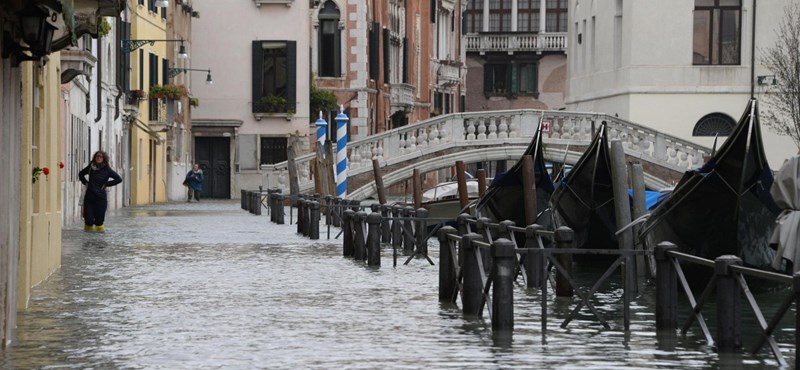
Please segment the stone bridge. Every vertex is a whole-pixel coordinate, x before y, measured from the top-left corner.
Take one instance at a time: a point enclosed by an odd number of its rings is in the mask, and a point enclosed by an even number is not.
[[[372,158],[378,159],[382,169],[384,184],[387,188],[411,178],[414,168],[423,173],[452,167],[458,159],[467,163],[501,160],[518,160],[532,139],[537,122],[544,122],[545,130],[543,140],[545,158],[551,162],[574,164],[591,141],[593,129],[603,121],[607,121],[609,138],[621,140],[629,160],[643,163],[647,188],[658,189],[674,185],[686,170],[700,166],[712,150],[693,143],[605,114],[534,110],[506,110],[449,114],[374,135],[348,144],[348,199],[366,199],[376,194],[372,171]],[[288,167],[286,162],[261,166],[263,188],[281,188],[288,192]],[[297,157],[301,193],[313,192],[314,184],[310,171],[313,153]]]

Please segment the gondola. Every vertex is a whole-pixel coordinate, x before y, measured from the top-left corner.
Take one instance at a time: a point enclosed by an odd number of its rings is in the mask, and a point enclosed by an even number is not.
[[[668,241],[677,245],[678,251],[711,260],[722,255],[735,255],[740,257],[746,266],[769,270],[775,252],[768,244],[775,220],[780,211],[769,192],[774,179],[765,156],[759,124],[757,103],[755,99],[751,99],[733,132],[702,168],[686,172],[669,197],[657,207],[653,211],[640,232],[640,238],[650,250],[659,242]],[[655,271],[651,258],[650,271],[653,275]]]
[[[567,226],[575,232],[575,247],[580,248],[603,249],[617,249],[616,226],[614,198],[612,183],[611,166],[606,122],[603,122],[596,132],[589,146],[573,168],[556,189],[551,199],[551,207],[553,211],[553,219],[555,227]]]
[[[475,209],[478,217],[488,217],[493,223],[508,220],[513,221],[518,227],[526,227],[526,215],[523,198],[523,185],[522,181],[523,159],[525,155],[532,155],[533,161],[538,212],[534,218],[535,222],[547,228],[551,225],[547,205],[554,190],[554,186],[546,167],[543,150],[539,124],[531,142],[524,153],[512,168],[505,172],[497,175],[490,184],[485,193],[479,198]]]

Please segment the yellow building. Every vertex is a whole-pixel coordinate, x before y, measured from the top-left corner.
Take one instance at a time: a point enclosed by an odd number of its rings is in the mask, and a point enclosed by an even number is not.
[[[162,99],[146,98],[139,101],[138,116],[132,120],[130,139],[130,161],[131,165],[130,180],[131,187],[130,198],[131,204],[142,204],[166,201],[166,148],[163,144],[166,140],[166,133],[158,128],[158,124],[164,120],[166,107]],[[180,43],[166,41],[166,13],[164,8],[156,7],[154,1],[139,0],[131,3],[130,14],[130,41],[123,44],[123,52],[130,51],[130,81],[129,90],[134,91],[141,91],[141,96],[147,96],[153,85],[166,85],[168,78],[167,74],[169,51],[176,56]],[[135,40],[160,40],[153,43],[138,42]]]

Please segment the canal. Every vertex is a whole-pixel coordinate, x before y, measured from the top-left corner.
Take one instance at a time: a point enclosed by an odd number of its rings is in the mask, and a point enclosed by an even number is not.
[[[613,280],[594,301],[615,329],[606,330],[587,313],[564,329],[559,326],[575,303],[551,298],[547,337],[541,337],[538,293],[519,286],[515,291],[516,326],[511,344],[494,343],[489,320],[464,319],[457,307],[442,306],[438,301],[438,267],[419,259],[406,266],[391,267],[391,249],[384,249],[382,268],[371,268],[342,257],[340,240],[314,242],[295,234],[295,226],[271,224],[267,215],[254,216],[240,209],[237,201],[205,201],[198,203],[176,203],[121,209],[108,219],[106,234],[84,233],[79,225],[64,228],[62,269],[34,289],[29,310],[20,314],[13,344],[0,357],[4,369],[92,368],[99,369],[405,368],[471,368],[475,369],[538,368],[756,369],[777,367],[777,363],[766,350],[758,355],[719,356],[705,342],[696,328],[673,343],[661,342],[655,334],[653,291],[649,286],[633,301],[631,333],[622,331],[621,286]],[[794,362],[793,313],[777,337],[790,364]],[[438,261],[438,246],[431,241],[432,260]],[[755,327],[755,322],[746,321],[742,327]],[[578,277],[588,281],[596,273]],[[758,298],[769,300],[769,292]]]

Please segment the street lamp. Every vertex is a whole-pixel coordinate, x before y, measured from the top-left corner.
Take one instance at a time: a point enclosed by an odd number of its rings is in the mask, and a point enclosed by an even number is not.
[[[174,77],[181,73],[185,73],[191,71],[200,71],[207,72],[207,76],[206,83],[207,85],[211,85],[214,83],[213,82],[210,69],[204,69],[182,68],[169,68],[168,73],[169,77]]]
[[[180,42],[178,57],[181,59],[189,58],[185,48],[183,39],[148,39],[144,40],[132,39],[122,39],[121,42],[121,50],[124,52],[132,52],[137,49],[147,44],[153,45],[157,42]]]
[[[42,56],[48,54],[51,50],[53,35],[56,27],[49,22],[50,13],[38,6],[29,3],[27,7],[22,10],[19,14],[22,31],[22,37],[24,41],[29,47],[33,54]]]

